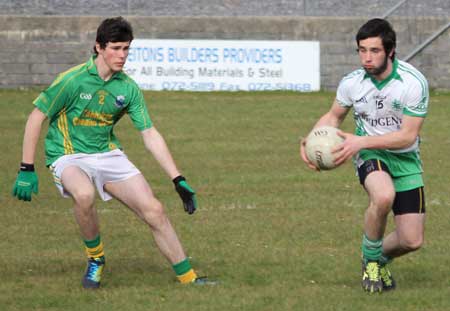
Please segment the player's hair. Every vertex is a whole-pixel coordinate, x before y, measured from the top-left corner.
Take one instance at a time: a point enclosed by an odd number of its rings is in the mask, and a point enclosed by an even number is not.
[[[394,49],[394,52],[391,57],[393,61],[395,57],[396,38],[396,34],[394,30],[389,22],[383,19],[379,18],[374,18],[365,23],[359,30],[356,36],[356,41],[359,48],[359,41],[362,40],[373,37],[381,37],[383,45],[386,55],[389,55]]]
[[[133,39],[133,30],[131,24],[127,20],[120,16],[119,17],[109,18],[102,21],[97,30],[96,41],[103,50],[109,42],[131,42]],[[98,54],[95,45],[93,49],[95,54]]]

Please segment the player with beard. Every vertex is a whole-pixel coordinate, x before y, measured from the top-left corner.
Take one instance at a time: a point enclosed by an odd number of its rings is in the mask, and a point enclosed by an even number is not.
[[[315,127],[326,125],[339,127],[352,107],[356,126],[355,133],[338,132],[346,140],[334,150],[336,164],[340,165],[352,157],[360,182],[369,196],[369,205],[365,213],[362,246],[362,285],[364,290],[371,293],[394,289],[396,284],[387,266],[394,258],[419,249],[422,245],[424,240],[425,208],[423,173],[419,150],[419,133],[427,113],[429,96],[428,85],[424,76],[413,66],[395,58],[396,34],[390,24],[385,20],[377,18],[368,21],[359,30],[356,36],[357,49],[362,67],[345,76],[338,86],[336,98],[330,110],[319,119]],[[396,229],[385,235],[387,217],[392,209]],[[302,159],[310,168],[315,169],[314,165],[307,160],[304,148],[306,142],[303,139],[300,149]]]

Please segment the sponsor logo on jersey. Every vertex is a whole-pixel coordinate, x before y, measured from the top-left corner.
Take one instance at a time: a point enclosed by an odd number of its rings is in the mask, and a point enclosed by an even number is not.
[[[97,94],[100,96],[107,96],[108,92],[107,92],[104,90],[101,90],[97,91]]]
[[[376,95],[372,97],[376,100],[383,100],[383,101],[388,97],[385,95]]]
[[[125,105],[125,96],[121,95],[120,95],[116,97],[116,99],[115,103],[116,107],[121,108]]]
[[[367,100],[365,96],[364,96],[361,98],[356,100],[356,104],[360,103],[364,103],[367,104]]]
[[[90,100],[92,99],[92,95],[88,93],[80,93],[80,99]]]
[[[395,116],[391,116],[376,118],[370,118],[366,115],[360,115],[362,119],[363,119],[371,125],[369,126],[376,127],[382,127],[399,126],[403,123],[402,122],[401,118]]]
[[[368,119],[369,117],[367,113],[365,112],[361,112],[363,113],[360,113],[361,118],[364,119]]]

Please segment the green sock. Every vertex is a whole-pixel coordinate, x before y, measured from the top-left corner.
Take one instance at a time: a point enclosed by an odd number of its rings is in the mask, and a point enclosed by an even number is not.
[[[362,246],[363,259],[366,261],[379,261],[382,254],[382,239],[376,240],[370,240],[364,233],[363,237]]]
[[[383,266],[392,262],[394,258],[384,254],[383,252],[382,255],[380,257],[379,262],[381,266]]]
[[[184,260],[172,266],[176,274],[179,281],[184,284],[189,283],[195,280],[197,276],[193,269],[192,268],[188,258],[185,258]]]

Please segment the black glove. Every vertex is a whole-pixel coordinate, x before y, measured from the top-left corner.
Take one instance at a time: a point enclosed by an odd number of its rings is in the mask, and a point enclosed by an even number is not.
[[[178,193],[183,202],[184,208],[185,211],[189,214],[193,214],[197,208],[197,204],[195,192],[187,183],[185,178],[184,177],[180,175],[173,179],[173,183],[175,184],[175,189]]]

